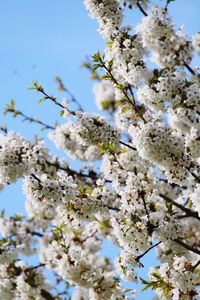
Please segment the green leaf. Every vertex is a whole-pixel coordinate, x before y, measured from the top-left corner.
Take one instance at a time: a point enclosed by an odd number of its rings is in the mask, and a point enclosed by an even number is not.
[[[112,68],[114,59],[111,59],[113,60],[109,61],[108,65],[110,70]]]
[[[103,110],[107,110],[111,107],[112,103],[111,100],[103,100],[102,102],[101,100],[101,105],[103,109]]]
[[[98,75],[97,74],[93,72],[90,78],[92,80],[98,79]]]
[[[21,112],[19,111],[15,111],[13,115],[14,118],[18,117],[17,116],[21,114]]]
[[[121,153],[126,153],[128,151],[126,147],[125,147],[121,149]]]
[[[172,206],[172,202],[168,201],[167,200],[165,204],[167,209],[169,213],[172,213],[173,209],[172,211],[173,204]]]
[[[158,279],[162,279],[162,277],[159,273],[153,272],[152,275]]]
[[[9,111],[5,108],[3,112],[3,115],[6,116],[8,112]]]
[[[152,287],[152,284],[150,283],[148,284],[144,287],[142,288],[142,292],[143,292]]]
[[[3,239],[0,239],[0,246],[6,246],[4,245],[9,244],[9,240],[5,238],[1,238]]]
[[[90,64],[87,62],[83,62],[81,65],[82,68],[88,68],[86,69],[90,68]]]
[[[111,78],[112,77],[108,74],[103,74],[105,75],[101,75],[101,79],[110,80]]]
[[[36,79],[33,83],[36,90],[42,92],[44,92],[43,87],[40,85],[39,84],[37,80]]]
[[[59,114],[60,114],[60,116],[61,118],[64,114],[64,110],[61,110]]]
[[[13,110],[15,106],[15,102],[12,98],[11,103],[11,108],[13,108]]]
[[[39,104],[45,101],[46,99],[46,97],[42,97],[38,102],[38,104]]]
[[[108,41],[107,44],[108,47],[111,48],[112,48],[113,42],[114,41]]]
[[[93,62],[101,62],[102,60],[101,55],[99,50],[97,53],[96,53],[92,56]]]
[[[35,86],[34,85],[29,87],[28,86],[27,90],[35,90]]]
[[[90,195],[91,195],[93,191],[92,187],[88,187],[86,190],[86,193]]]
[[[94,74],[101,65],[99,64],[94,64],[92,68],[92,72],[94,72]]]
[[[150,281],[148,281],[144,279],[141,277],[140,278],[141,282],[144,284],[150,284]]]
[[[108,144],[100,143],[98,146],[99,149],[101,153],[110,153],[108,152],[113,153],[115,150],[115,144],[112,144],[114,143]]]
[[[126,112],[132,109],[132,106],[131,105],[127,105],[122,108],[122,112]]]
[[[133,291],[133,289],[129,288],[127,288],[123,290],[124,293],[128,293]]]
[[[123,224],[126,224],[127,222],[127,218],[125,217],[124,216],[121,220],[122,225]]]
[[[123,86],[119,84],[115,84],[114,87],[122,91],[124,90],[124,87]]]
[[[19,220],[19,221],[25,218],[26,217],[21,214],[17,213],[14,215],[15,220]]]

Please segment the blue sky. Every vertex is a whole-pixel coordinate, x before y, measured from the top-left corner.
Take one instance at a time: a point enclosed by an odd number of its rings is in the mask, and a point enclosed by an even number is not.
[[[89,79],[89,75],[87,71],[80,68],[81,63],[86,55],[91,55],[98,50],[103,50],[104,46],[104,42],[97,32],[97,22],[89,18],[81,0],[68,1],[64,0],[55,1],[43,0],[36,0],[32,1],[22,0],[15,1],[11,0],[2,1],[0,3],[0,67],[0,113],[4,107],[13,97],[16,100],[17,106],[26,113],[35,116],[39,117],[48,123],[52,124],[59,115],[58,109],[50,103],[37,104],[38,95],[31,91],[27,91],[27,87],[31,85],[33,80],[37,79],[47,91],[61,98],[62,94],[58,94],[53,78],[57,75],[61,77],[67,86],[76,96],[80,101],[86,110],[91,112],[96,111],[93,96],[91,91],[93,83]],[[195,0],[187,1],[181,0],[177,0],[171,3],[169,11],[174,18],[174,21],[177,28],[184,24],[186,31],[190,37],[200,30],[199,14],[200,8],[200,0]],[[16,184],[8,187],[0,194],[0,209],[5,208],[9,214],[16,212],[24,212],[24,199],[21,190],[21,181]],[[7,123],[9,129],[18,131],[28,138],[32,138],[36,132],[40,133],[38,125],[30,125],[27,123],[21,123],[19,119],[15,120],[8,116],[5,118],[0,114],[0,124]],[[141,15],[137,10],[129,11],[126,21],[134,26],[139,22]],[[154,260],[151,254],[145,261],[150,265]],[[139,300],[151,295],[147,293],[137,298]],[[157,0],[156,2],[161,4],[165,1]],[[48,143],[53,151],[54,149],[48,141]],[[193,64],[197,64],[196,58]],[[41,136],[46,136],[43,132]],[[105,252],[109,249],[108,245]]]

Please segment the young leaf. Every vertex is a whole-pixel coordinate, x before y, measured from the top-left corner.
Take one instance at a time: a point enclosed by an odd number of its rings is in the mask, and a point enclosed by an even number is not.
[[[61,110],[60,112],[60,116],[61,118],[64,114],[64,110]]]

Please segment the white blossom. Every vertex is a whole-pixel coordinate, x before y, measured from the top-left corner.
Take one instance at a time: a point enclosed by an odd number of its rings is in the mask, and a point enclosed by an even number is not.
[[[149,72],[146,68],[146,65],[143,58],[146,52],[142,45],[141,40],[138,35],[132,35],[128,33],[128,28],[121,31],[117,32],[117,34],[110,46],[105,51],[105,61],[109,62],[112,61],[112,73],[118,81],[122,84],[129,84],[138,86],[143,81],[149,77]]]
[[[74,124],[74,130],[79,137],[85,145],[103,145],[108,146],[113,144],[116,148],[119,146],[120,135],[121,137],[120,131],[114,128],[106,122],[105,118],[101,116],[97,116],[90,114],[82,113],[78,112],[77,115],[78,124]]]
[[[191,52],[192,48],[186,37],[182,28],[176,33],[173,26],[171,19],[168,15],[165,10],[157,6],[154,6],[151,12],[148,12],[148,16],[144,18],[142,23],[137,26],[137,31],[141,35],[144,46],[149,48],[152,52],[152,59],[159,65],[163,67],[172,67],[175,65],[183,65],[184,61],[190,63],[192,56]]]
[[[84,3],[91,17],[96,19],[99,23],[99,31],[102,35],[105,38],[109,39],[113,32],[120,24],[122,19],[122,15],[120,10],[118,6],[118,1],[116,0],[84,0]]]
[[[195,51],[199,54],[200,52],[200,33],[198,32],[192,39],[192,46],[193,46]]]
[[[74,159],[85,161],[91,160],[91,161],[99,159],[101,155],[97,146],[91,145],[89,146],[84,144],[74,130],[74,126],[72,122],[69,122],[65,124],[60,126],[56,127],[55,131],[54,131],[49,134],[49,138],[54,142],[57,148],[62,149],[70,156]]]
[[[113,106],[114,105],[115,99],[115,92],[112,84],[110,81],[102,80],[102,81],[95,83],[93,88],[93,92],[95,96],[95,98],[96,104],[99,110],[106,110]]]

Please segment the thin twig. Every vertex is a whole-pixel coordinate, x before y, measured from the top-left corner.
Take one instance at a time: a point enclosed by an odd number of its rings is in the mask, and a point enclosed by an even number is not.
[[[190,209],[178,203],[169,197],[165,195],[160,193],[159,196],[165,200],[171,203],[178,208],[186,213],[187,216],[193,217],[199,221],[200,221],[200,218],[197,212],[193,211]]]
[[[68,175],[79,177],[85,177],[95,179],[97,179],[98,178],[95,172],[95,177],[93,173],[93,178],[92,178],[90,174],[86,174],[73,170],[67,166],[68,167],[65,167],[59,164],[58,162],[54,163],[53,163],[49,161],[44,161],[49,165],[55,167],[57,169],[65,171],[69,174]]]
[[[92,77],[94,74],[95,76],[96,77],[91,79],[96,79],[97,81],[101,81],[101,77],[100,76],[97,72],[96,70],[94,73],[93,69],[93,66],[91,62],[89,57],[88,56],[84,57],[86,58],[86,63],[83,63],[83,67],[84,66],[92,73]]]
[[[123,170],[124,168],[123,167],[117,158],[115,154],[116,153],[111,152],[111,154],[114,158],[117,163],[118,163],[119,167]]]
[[[59,90],[66,92],[71,98],[71,101],[75,103],[77,106],[79,110],[83,112],[84,110],[82,106],[76,98],[64,84],[60,77],[57,76],[55,79],[59,86]]]
[[[125,146],[126,147],[127,147],[135,151],[137,151],[137,149],[136,148],[131,146],[132,145],[127,144],[122,141],[119,142],[119,143]]]
[[[6,134],[8,133],[8,131],[6,127],[4,127],[0,126],[0,130]]]
[[[45,163],[56,168],[58,170],[62,170],[66,172],[73,177],[82,178],[89,178],[93,180],[96,180],[102,175],[90,170],[88,174],[87,174],[80,172],[78,172],[72,169],[68,166],[65,167],[60,164],[57,162],[53,163],[47,160],[46,159]],[[112,183],[112,181],[110,180],[105,180],[106,183]]]
[[[138,261],[144,256],[151,250],[156,247],[160,244],[161,244],[161,241],[157,242],[157,243],[153,245],[149,248],[142,254],[138,256],[137,255],[136,261]]]
[[[41,264],[31,267],[26,268],[25,271],[26,272],[33,270],[36,270],[37,269],[45,266],[44,262],[43,264]]]
[[[53,297],[49,292],[44,289],[41,290],[41,295],[44,299],[49,300],[56,300],[56,297]]]
[[[67,110],[71,115],[75,115],[75,112],[70,110],[68,107],[66,107],[59,102],[57,101],[56,97],[53,96],[46,93],[42,86],[37,83],[37,81],[33,83],[33,87],[29,88],[30,89],[34,89],[38,92],[39,92],[43,95],[45,100],[49,100],[51,101],[55,104],[60,107],[64,110]]]
[[[137,5],[139,9],[146,18],[148,15],[141,5],[140,2],[140,0],[138,0],[137,3]]]
[[[130,104],[133,108],[135,112],[139,113],[137,106],[135,104],[135,100],[134,102],[132,101],[131,100],[126,91],[123,88],[122,92],[125,97]],[[119,85],[118,81],[116,80],[111,71],[106,65],[103,60],[101,60],[102,66],[107,72],[110,76],[113,81],[116,85]],[[140,118],[142,119],[145,124],[146,122],[146,121],[143,116],[139,114]]]
[[[197,268],[200,264],[200,260],[193,266],[193,270],[195,270],[195,268]]]
[[[18,110],[10,108],[10,109],[6,111],[14,114],[17,113],[17,115],[18,115],[24,118],[23,122],[24,121],[27,121],[31,123],[34,123],[44,126],[45,130],[46,129],[56,130],[54,129],[56,128],[43,122],[36,118],[35,118],[28,116],[22,112]]]
[[[190,169],[186,167],[186,169],[192,176],[196,181],[198,183],[200,183],[200,179],[195,173],[190,171]]]
[[[174,239],[173,241],[177,243],[186,249],[196,254],[200,255],[200,250],[196,248],[194,248],[188,245],[179,239]]]
[[[164,9],[166,13],[168,9],[168,7],[169,3],[170,5],[171,0],[166,0],[166,3]]]
[[[33,232],[30,233],[34,236],[42,237],[45,236],[41,233],[33,231]]]
[[[195,71],[185,62],[184,61],[184,65],[187,69],[192,75],[196,75]]]

